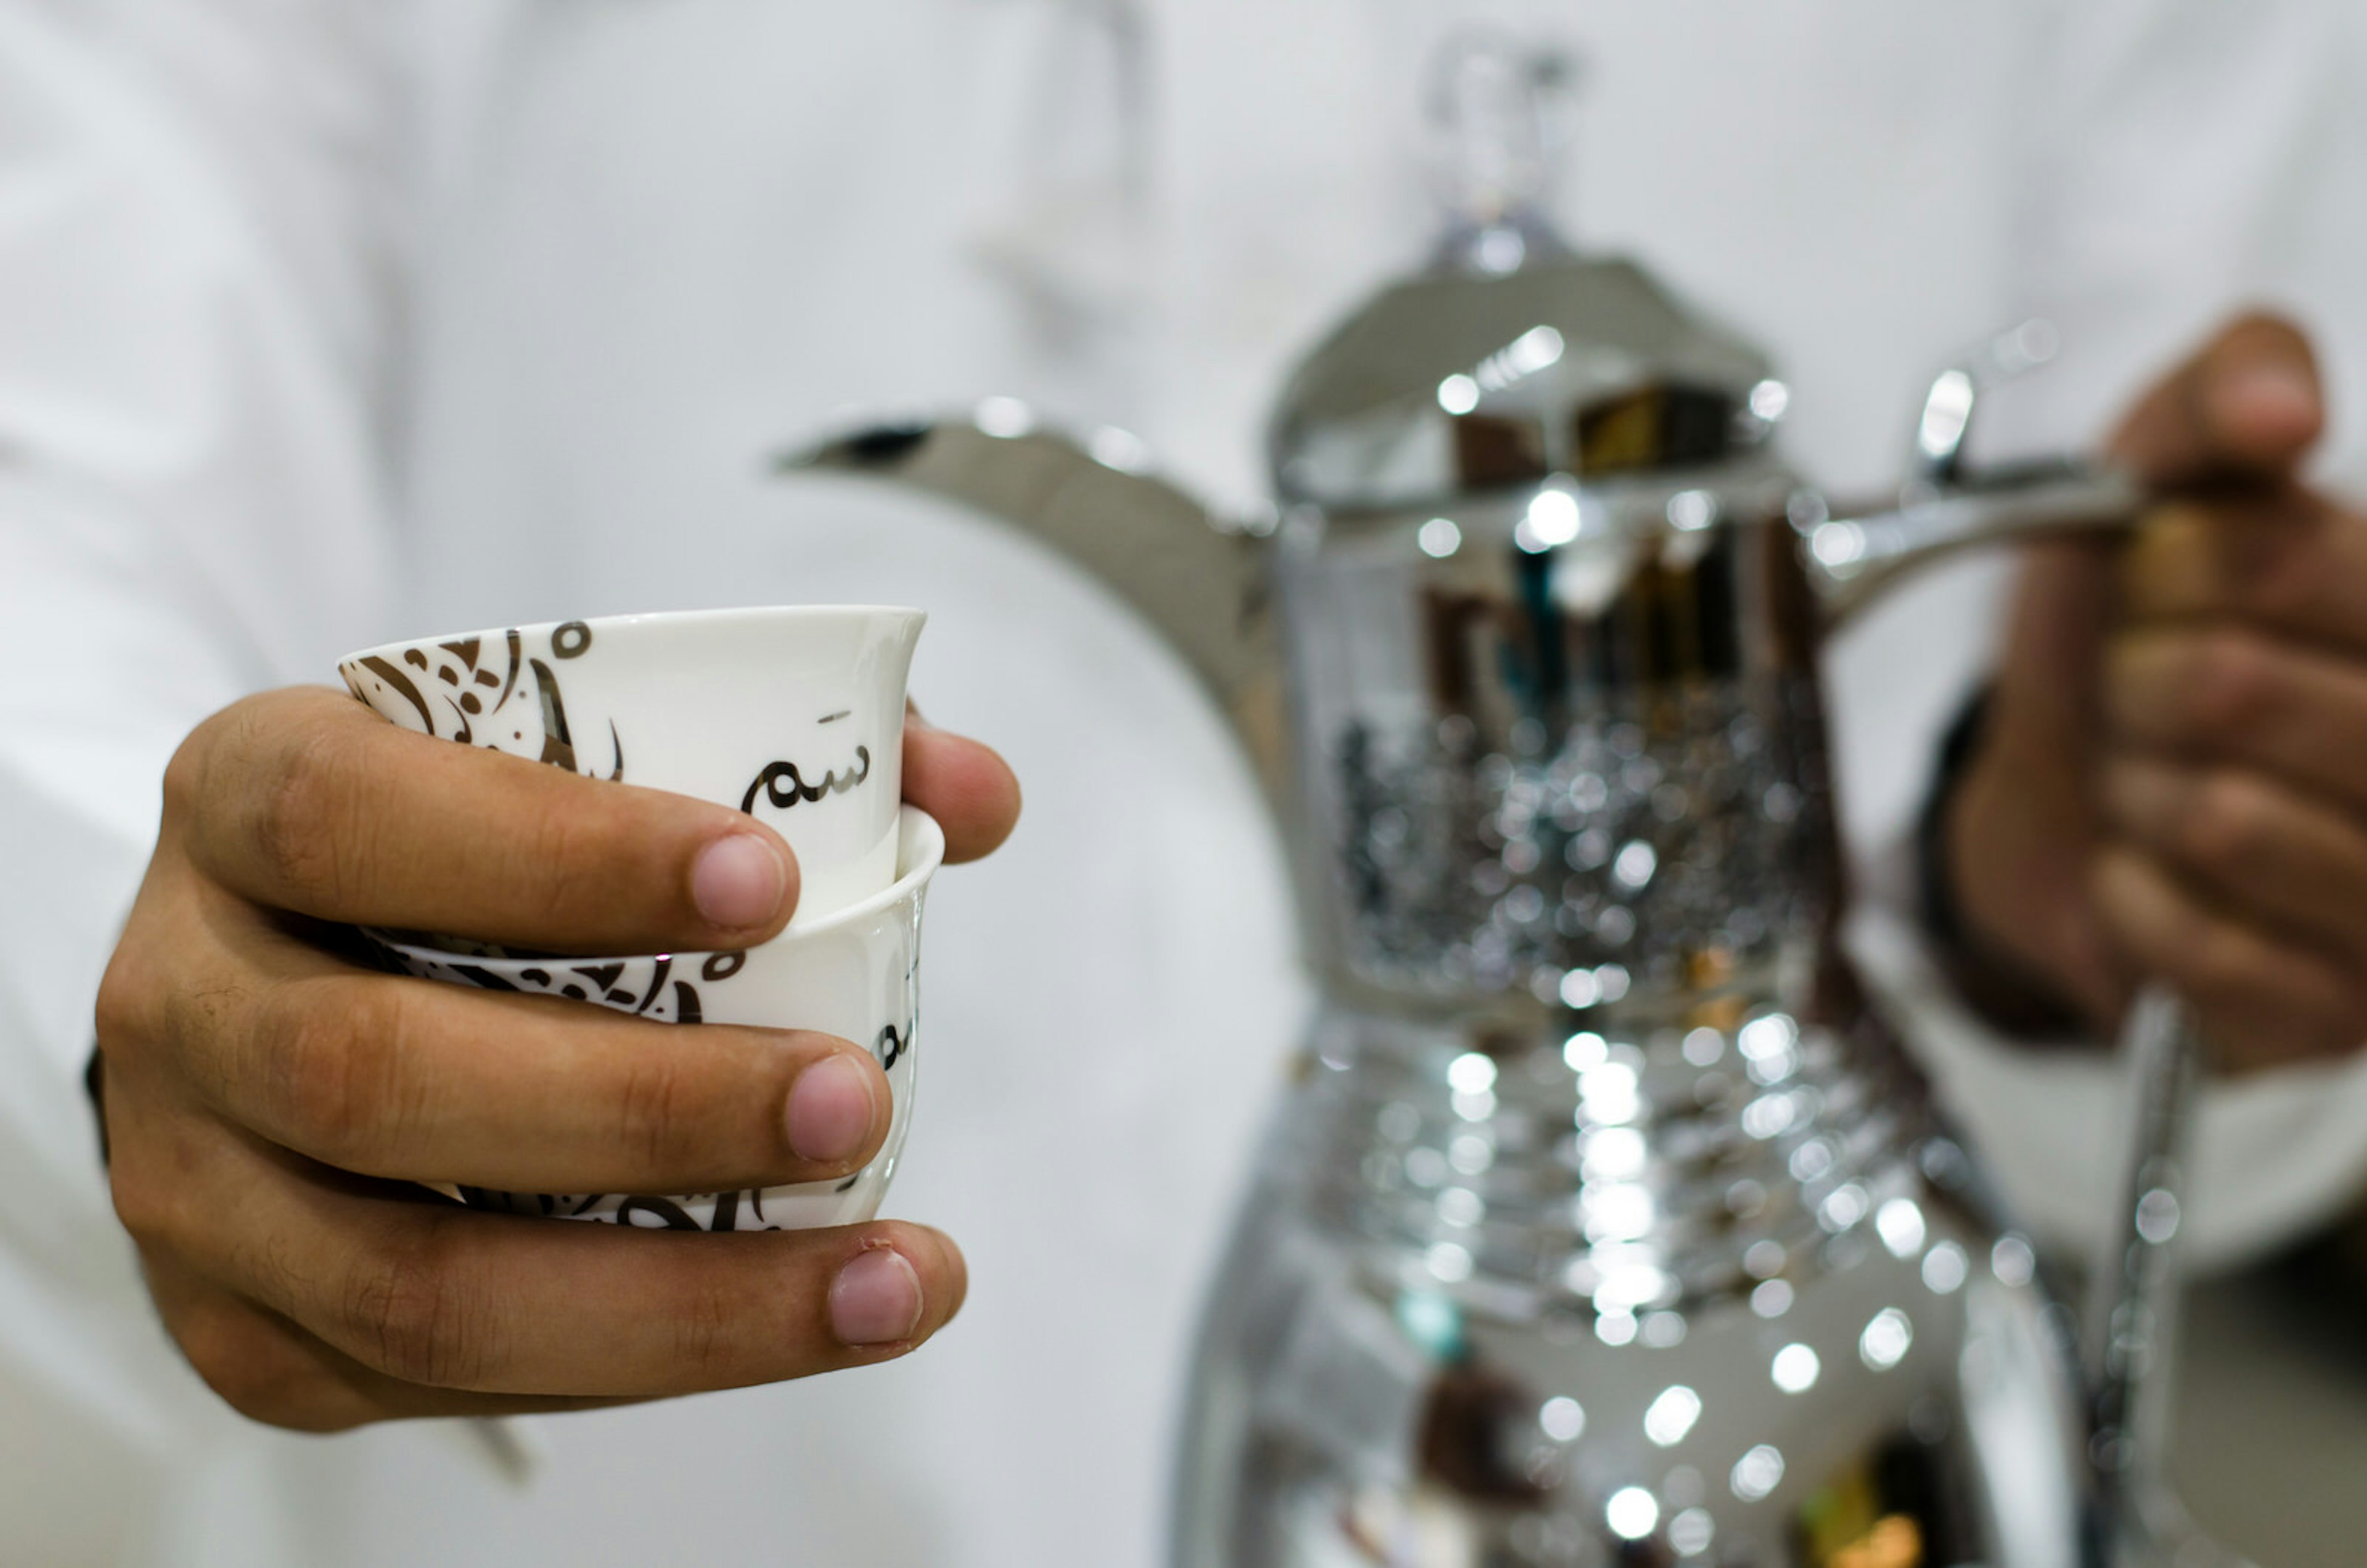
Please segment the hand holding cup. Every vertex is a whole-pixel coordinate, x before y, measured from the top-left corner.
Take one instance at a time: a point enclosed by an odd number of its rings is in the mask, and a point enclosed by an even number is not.
[[[767,1382],[898,1357],[925,1340],[957,1310],[967,1281],[951,1240],[912,1224],[720,1235],[612,1230],[473,1212],[426,1197],[414,1183],[447,1180],[517,1191],[716,1191],[844,1178],[866,1164],[888,1131],[886,1079],[865,1044],[792,1030],[712,1025],[692,1032],[553,998],[421,984],[353,961],[345,925],[463,931],[549,953],[651,953],[746,949],[783,931],[798,899],[796,856],[771,826],[734,808],[404,733],[338,693],[296,688],[244,700],[198,727],[168,770],[158,846],[100,992],[97,1017],[113,1190],[167,1326],[200,1373],[236,1407],[273,1424],[324,1430],[394,1417],[561,1408]],[[1016,821],[1016,783],[991,750],[915,724],[905,728],[904,794],[943,824],[950,861],[988,853]]]

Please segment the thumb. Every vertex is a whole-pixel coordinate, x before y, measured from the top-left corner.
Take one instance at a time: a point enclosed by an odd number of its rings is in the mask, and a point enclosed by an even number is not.
[[[2110,444],[2113,455],[2151,485],[2174,486],[2214,480],[2271,480],[2290,477],[2319,436],[2325,423],[2325,400],[2317,367],[2305,335],[2293,322],[2265,313],[2240,317],[2154,387],[2127,416]]]

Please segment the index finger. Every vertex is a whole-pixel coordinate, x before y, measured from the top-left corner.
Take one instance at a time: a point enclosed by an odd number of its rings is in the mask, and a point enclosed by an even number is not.
[[[2169,488],[2220,480],[2272,480],[2292,476],[2325,426],[2324,397],[2316,361],[2305,334],[2290,321],[2265,313],[2237,319],[2155,386],[2129,414],[2110,444],[2114,456],[2149,483]]]
[[[637,953],[752,946],[780,931],[797,903],[798,865],[786,842],[754,818],[713,803],[572,773],[409,732],[327,688],[289,688],[235,704],[195,730],[166,773],[165,829],[211,879],[255,903],[335,921],[449,932],[559,952]]]
[[[946,840],[946,863],[960,863],[980,859],[999,847],[1014,829],[1021,809],[1020,789],[1014,773],[999,754],[979,742],[932,727],[914,711],[908,711],[905,737],[903,792],[906,800],[928,812],[940,825]]]

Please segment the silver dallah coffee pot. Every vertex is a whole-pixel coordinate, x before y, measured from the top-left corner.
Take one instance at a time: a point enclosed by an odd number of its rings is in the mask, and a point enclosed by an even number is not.
[[[1963,454],[1983,387],[2044,353],[2036,328],[2008,334],[1934,382],[1917,425],[1913,475],[1895,506],[1842,516],[1776,456],[1788,390],[1764,356],[1625,261],[1571,254],[1530,216],[1460,224],[1427,271],[1379,292],[1319,345],[1287,381],[1271,423],[1272,512],[1221,516],[1139,468],[1140,444],[1112,432],[1072,441],[1002,399],[958,419],[868,428],[792,456],[787,467],[883,477],[966,502],[1047,541],[1128,598],[1202,675],[1261,768],[1294,852],[1308,953],[1325,993],[1207,1311],[1183,1448],[1175,1524],[1177,1568],[1492,1568],[1701,1563],[1732,1568],[2063,1568],[2102,1562],[2088,1399],[2067,1322],[1856,985],[1833,940],[1840,885],[1817,667],[1825,632],[1906,568],[1962,546],[2125,521],[2137,498],[2114,476],[2065,465],[1978,473]]]

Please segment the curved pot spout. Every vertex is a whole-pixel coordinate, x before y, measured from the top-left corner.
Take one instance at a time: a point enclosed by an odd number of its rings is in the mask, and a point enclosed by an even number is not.
[[[962,417],[873,425],[786,452],[775,461],[777,472],[840,473],[886,480],[952,500],[990,515],[1040,541],[1108,586],[1156,627],[1201,679],[1241,739],[1274,804],[1284,799],[1286,762],[1278,645],[1268,601],[1265,559],[1268,525],[1222,515],[1164,479],[1130,469],[1138,442],[1100,456],[1068,436],[1028,424],[1018,434],[997,434]]]

